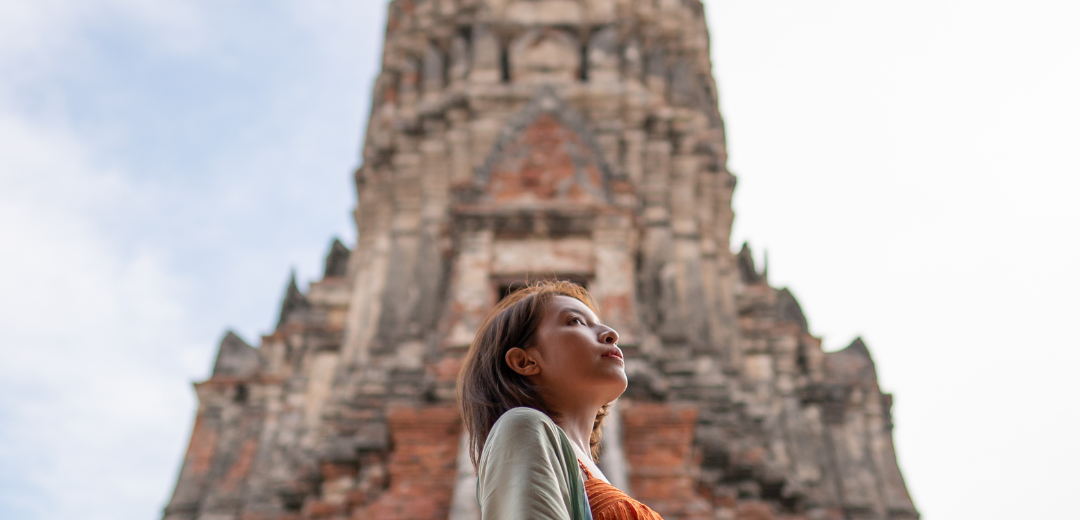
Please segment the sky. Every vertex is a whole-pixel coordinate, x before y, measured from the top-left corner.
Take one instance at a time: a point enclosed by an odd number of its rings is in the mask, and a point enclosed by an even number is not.
[[[380,0],[0,0],[0,358],[0,519],[156,519],[172,491],[196,408],[191,382],[207,378],[218,341],[229,328],[253,344],[272,327],[291,269],[303,283],[318,277],[332,238],[353,239],[351,183],[381,52],[385,4]],[[738,177],[734,247],[748,240],[762,263],[767,249],[771,283],[791,288],[828,351],[863,336],[875,358],[883,389],[895,394],[895,436],[901,467],[924,520],[1074,516],[1080,410],[1073,399],[1080,338],[1073,330],[1079,305],[1080,194],[1080,31],[1080,5],[1067,1],[919,0],[888,2],[761,0],[707,0],[714,63],[728,135],[729,167]]]

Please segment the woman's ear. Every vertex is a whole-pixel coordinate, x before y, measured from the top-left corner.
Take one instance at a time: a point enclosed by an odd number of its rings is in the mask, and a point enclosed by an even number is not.
[[[505,360],[509,367],[515,372],[524,376],[531,376],[539,374],[540,368],[535,359],[525,350],[518,347],[515,347],[508,350],[505,356]]]

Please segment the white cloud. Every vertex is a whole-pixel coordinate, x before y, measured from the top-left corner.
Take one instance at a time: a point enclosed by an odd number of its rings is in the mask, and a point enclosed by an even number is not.
[[[98,168],[76,138],[60,130],[39,128],[8,116],[0,116],[0,141],[7,144],[0,153],[0,235],[3,239],[0,285],[0,351],[5,361],[0,367],[0,481],[15,481],[50,498],[43,500],[15,486],[0,487],[0,510],[12,509],[31,518],[120,518],[106,512],[115,500],[143,501],[139,517],[156,516],[157,503],[145,499],[159,494],[160,474],[174,465],[188,419],[169,411],[191,408],[191,393],[186,384],[194,367],[182,365],[176,354],[200,347],[184,344],[184,310],[181,304],[182,281],[167,269],[157,252],[137,248],[126,252],[94,223],[105,211],[136,219],[127,202],[141,194],[118,172]]]

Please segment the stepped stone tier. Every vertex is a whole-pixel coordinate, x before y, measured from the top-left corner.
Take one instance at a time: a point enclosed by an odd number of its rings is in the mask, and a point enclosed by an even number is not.
[[[840,352],[824,353],[791,292],[771,287],[746,246],[734,254],[730,240],[735,177],[726,169],[726,149],[702,3],[697,0],[397,0],[390,2],[382,68],[375,85],[361,168],[356,171],[358,241],[351,251],[335,240],[326,262],[325,276],[303,292],[290,281],[276,329],[253,348],[231,332],[223,339],[210,379],[195,385],[199,403],[194,428],[173,497],[164,511],[164,520],[425,519],[476,520],[475,477],[466,453],[454,388],[461,359],[484,315],[505,292],[525,280],[553,276],[585,283],[601,305],[601,318],[620,332],[630,384],[609,422],[601,465],[615,483],[669,519],[918,519],[897,464],[891,432],[891,396],[880,391],[871,357],[861,339]]]

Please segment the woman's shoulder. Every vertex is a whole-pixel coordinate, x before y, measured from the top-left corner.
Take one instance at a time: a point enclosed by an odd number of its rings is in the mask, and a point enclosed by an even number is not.
[[[494,424],[485,442],[480,462],[485,467],[493,463],[500,465],[510,459],[529,459],[537,457],[547,460],[558,460],[560,441],[559,428],[545,413],[532,408],[518,407],[506,411]]]
[[[505,412],[494,424],[489,435],[489,439],[500,437],[513,437],[530,436],[558,438],[558,426],[546,414],[536,409],[527,407],[516,407]]]
[[[543,412],[534,408],[528,407],[515,407],[507,411],[501,415],[495,424],[532,425],[547,424],[554,425],[554,422]]]

